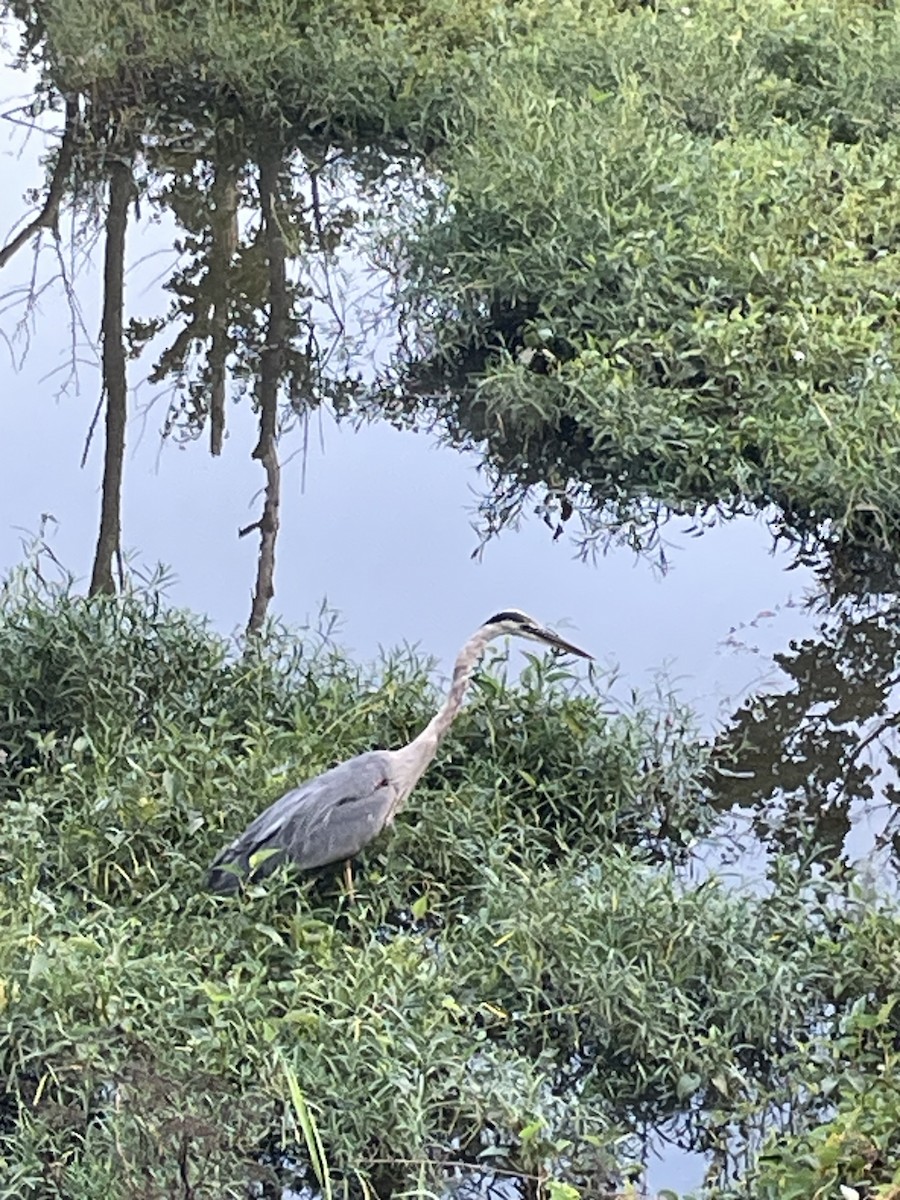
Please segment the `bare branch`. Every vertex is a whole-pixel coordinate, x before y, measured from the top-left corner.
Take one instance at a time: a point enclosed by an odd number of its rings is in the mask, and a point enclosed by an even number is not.
[[[105,395],[105,389],[103,389],[94,411],[85,440],[80,465],[82,469],[86,466],[87,461],[96,428],[103,406]]]
[[[0,270],[13,257],[15,253],[43,228],[55,229],[75,151],[79,126],[79,111],[77,98],[72,97],[66,100],[64,132],[44,205],[38,214],[0,250]]]

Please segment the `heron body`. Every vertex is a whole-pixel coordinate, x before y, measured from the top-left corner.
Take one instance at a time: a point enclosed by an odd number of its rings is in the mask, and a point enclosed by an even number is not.
[[[592,657],[518,610],[505,610],[484,623],[466,643],[455,662],[451,685],[444,704],[418,736],[401,749],[368,751],[348,760],[287,792],[254,819],[242,834],[221,851],[210,868],[208,887],[221,894],[237,891],[244,876],[266,876],[287,860],[305,871],[353,859],[394,819],[435,755],[442,740],[459,711],[474,670],[491,640],[502,635],[521,636],[582,657]]]

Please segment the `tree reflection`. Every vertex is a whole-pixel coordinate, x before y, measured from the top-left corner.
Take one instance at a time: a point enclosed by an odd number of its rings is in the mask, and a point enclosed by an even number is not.
[[[262,512],[238,534],[260,533],[257,576],[248,632],[259,632],[272,598],[280,501],[279,441],[290,427],[324,404],[337,413],[346,412],[362,389],[362,351],[371,352],[373,301],[345,284],[345,270],[362,271],[352,234],[366,212],[365,189],[387,166],[387,158],[355,165],[352,151],[288,136],[280,127],[245,129],[237,119],[208,128],[159,128],[152,136],[128,137],[85,100],[68,103],[58,145],[51,154],[45,196],[35,216],[0,252],[0,268],[34,238],[36,258],[41,251],[39,232],[50,227],[56,235],[61,209],[85,213],[86,223],[107,233],[103,284],[101,410],[106,416],[101,519],[90,592],[113,592],[121,575],[121,506],[129,400],[126,362],[153,352],[148,380],[167,401],[161,436],[191,442],[208,432],[210,454],[222,455],[227,437],[227,401],[250,403],[257,418],[258,435],[250,455],[261,463],[265,476]],[[135,313],[124,288],[126,234],[148,210],[153,222],[175,221],[177,261],[162,283],[171,300],[164,315]],[[34,282],[24,304],[34,302]],[[73,305],[70,280],[62,279]]]
[[[900,582],[896,561],[868,551],[864,560],[859,553],[838,555],[819,570],[820,591],[809,603],[821,616],[817,635],[793,642],[787,651],[774,656],[782,675],[783,690],[748,698],[716,741],[713,760],[714,803],[723,810],[744,809],[752,813],[753,830],[768,846],[794,853],[813,842],[843,861],[859,857],[849,835],[863,812],[876,814],[878,830],[875,847],[890,845],[894,863],[900,866],[900,816],[896,733],[900,720]]]

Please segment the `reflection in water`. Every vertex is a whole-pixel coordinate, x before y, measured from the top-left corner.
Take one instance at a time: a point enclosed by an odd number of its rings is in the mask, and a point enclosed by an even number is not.
[[[748,698],[715,743],[713,784],[714,803],[725,812],[741,808],[752,814],[752,831],[766,846],[804,857],[813,853],[845,864],[889,846],[894,865],[900,863],[900,811],[898,799],[896,730],[900,721],[900,579],[895,562],[859,563],[843,558],[820,569],[820,591],[809,603],[819,622],[815,634],[793,642],[787,651],[774,655],[781,672],[781,690]]]

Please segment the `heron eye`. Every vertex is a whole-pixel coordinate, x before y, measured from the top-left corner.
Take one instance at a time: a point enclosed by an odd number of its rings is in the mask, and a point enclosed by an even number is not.
[[[376,790],[380,790],[389,786],[389,781],[387,778],[383,778],[377,785]]]

